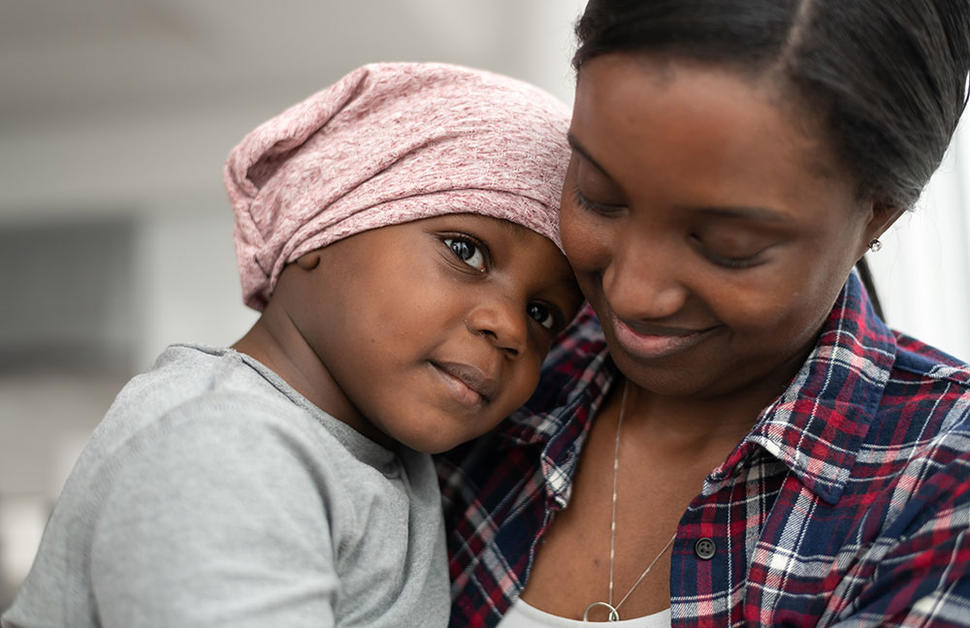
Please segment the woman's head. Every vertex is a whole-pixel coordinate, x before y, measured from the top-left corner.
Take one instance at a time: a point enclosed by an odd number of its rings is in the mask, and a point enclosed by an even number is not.
[[[811,348],[850,270],[877,236],[912,202],[940,160],[963,107],[967,57],[967,9],[929,20],[880,3],[741,1],[615,2],[592,0],[579,26],[578,82],[570,137],[574,148],[563,196],[563,245],[585,293],[602,320],[614,359],[628,377],[648,389],[671,394],[728,393],[760,386],[778,392]],[[929,57],[946,56],[949,68],[925,70]],[[864,4],[874,15],[856,14]]]
[[[771,80],[785,97],[816,119],[841,164],[854,175],[861,196],[902,209],[910,208],[942,158],[967,99],[967,73],[970,68],[970,3],[956,0],[591,0],[576,29],[580,44],[573,62],[578,69],[591,58],[610,53],[661,54],[719,66],[753,77]]]

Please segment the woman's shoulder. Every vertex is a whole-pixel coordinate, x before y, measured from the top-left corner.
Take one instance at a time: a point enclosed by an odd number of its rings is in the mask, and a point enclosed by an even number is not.
[[[897,354],[894,369],[900,371],[900,377],[904,377],[903,373],[920,378],[929,378],[951,383],[957,386],[970,390],[970,365],[962,360],[904,333],[896,331]]]
[[[959,436],[961,442],[970,432],[970,365],[928,344],[900,332],[894,332],[897,347],[895,356],[878,410],[884,423],[890,417],[895,417],[897,434],[903,434],[900,428],[907,426],[908,438],[916,441]],[[962,443],[964,448],[970,448],[970,441]]]
[[[872,471],[873,465],[887,471],[892,467],[900,477],[909,477],[913,486],[940,481],[945,476],[958,481],[966,476],[965,468],[970,462],[970,367],[966,363],[908,335],[895,331],[897,346],[895,358],[882,394],[875,419],[871,425],[857,464]]]

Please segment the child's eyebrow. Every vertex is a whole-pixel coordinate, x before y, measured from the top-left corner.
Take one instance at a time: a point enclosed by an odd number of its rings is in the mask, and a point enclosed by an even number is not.
[[[520,229],[527,228],[522,225],[506,220],[502,220],[502,225],[508,234],[515,234],[520,232]]]

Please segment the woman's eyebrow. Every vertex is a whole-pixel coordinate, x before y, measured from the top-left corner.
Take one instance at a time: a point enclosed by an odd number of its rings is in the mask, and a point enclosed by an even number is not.
[[[787,214],[766,207],[750,206],[738,206],[708,207],[687,207],[681,208],[690,210],[694,212],[718,218],[755,220],[783,224],[792,222],[792,217]]]
[[[578,141],[572,132],[568,132],[566,137],[571,148],[578,153],[605,176],[609,178],[609,174],[607,173],[606,169],[601,166]]]

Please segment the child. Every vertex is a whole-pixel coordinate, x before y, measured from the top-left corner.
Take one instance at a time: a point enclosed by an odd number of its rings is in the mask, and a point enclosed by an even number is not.
[[[133,379],[121,392],[78,461],[49,522],[31,574],[2,623],[4,628],[35,626],[433,626],[447,623],[449,597],[439,493],[429,455],[485,433],[530,396],[550,343],[577,310],[581,299],[558,245],[558,199],[568,157],[566,108],[536,88],[493,74],[442,64],[381,64],[366,66],[253,130],[229,155],[225,179],[236,217],[235,238],[245,302],[263,313],[253,328],[230,350],[175,344],[162,354],[151,371]]]

